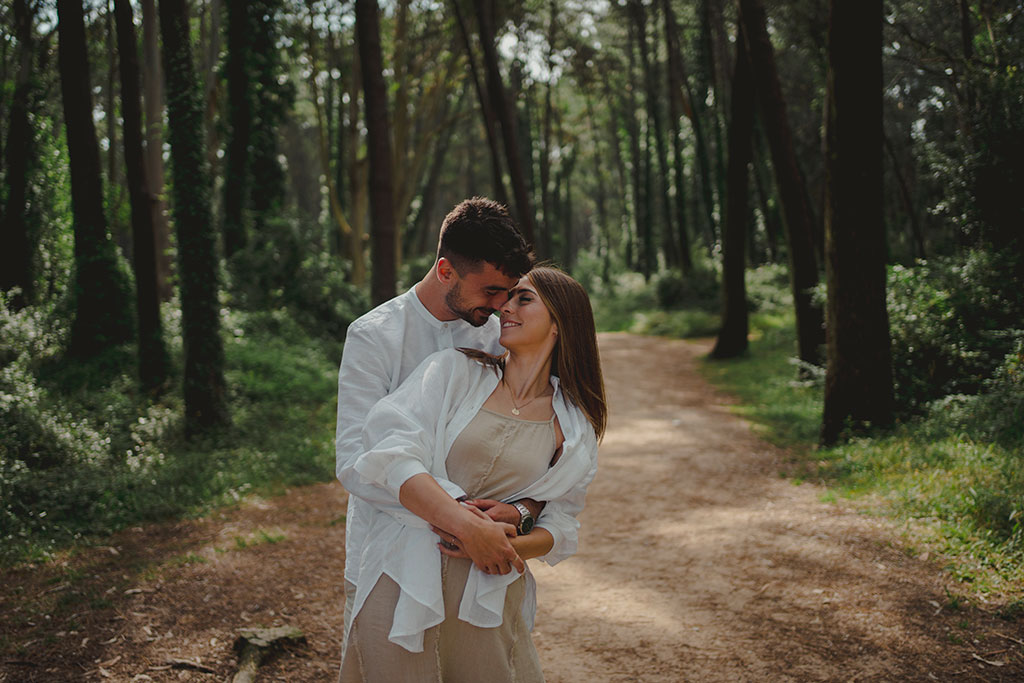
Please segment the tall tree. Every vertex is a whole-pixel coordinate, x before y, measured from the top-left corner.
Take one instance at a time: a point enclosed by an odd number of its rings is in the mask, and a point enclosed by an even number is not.
[[[148,389],[159,387],[167,379],[169,361],[163,337],[158,286],[156,244],[149,199],[151,195],[142,144],[143,139],[137,49],[132,8],[129,0],[114,0],[114,7],[120,68],[124,153],[132,222],[133,260],[136,288],[136,310],[138,322],[138,358],[139,378],[142,386]]]
[[[697,160],[696,168],[699,174],[704,223],[704,237],[709,246],[715,243],[717,232],[714,196],[711,165],[704,125],[706,113],[703,98],[695,98],[688,81],[680,43],[680,32],[670,0],[663,0],[662,6],[665,17],[666,44],[668,55],[668,75],[671,128],[676,171],[676,211],[680,225],[680,241],[687,240],[683,217],[686,207],[685,177],[683,171],[683,145],[680,119],[685,114],[691,123]],[[690,258],[688,242],[682,255],[685,263]]]
[[[386,87],[384,83],[379,21],[379,10],[376,0],[355,0],[355,10],[360,62],[363,82],[369,168],[370,206],[372,219],[371,246],[374,266],[371,276],[371,299],[376,304],[394,297],[396,292],[395,254],[397,239],[393,205],[392,160]]]
[[[83,7],[81,0],[58,0],[59,67],[71,176],[75,242],[75,313],[68,350],[72,356],[91,357],[110,346],[130,340],[133,332],[127,281],[119,267],[115,247],[109,236],[104,210],[101,166],[94,123]]]
[[[885,238],[883,215],[882,37],[883,7],[882,0],[864,0],[854,3],[832,0],[829,35],[829,68],[826,137],[826,169],[825,240],[828,292],[827,315],[827,347],[828,355],[821,440],[826,446],[837,442],[846,427],[885,426],[892,423],[893,381],[890,337],[886,305]]]
[[[634,23],[644,77],[646,109],[648,128],[653,130],[655,145],[655,156],[658,166],[658,175],[662,181],[662,189],[657,193],[661,200],[661,206],[663,217],[662,243],[666,262],[670,265],[675,265],[681,260],[677,253],[676,236],[673,227],[673,215],[668,188],[670,174],[668,165],[664,126],[659,95],[662,91],[658,84],[657,67],[654,59],[651,55],[647,33],[647,13],[641,0],[629,0],[628,6],[631,18]],[[688,245],[683,248],[688,257]],[[685,269],[692,265],[683,263]],[[684,216],[678,216],[678,220],[683,220]]]
[[[799,356],[802,362],[820,364],[819,347],[824,342],[823,317],[821,309],[812,300],[811,290],[818,284],[818,271],[812,237],[814,222],[807,194],[794,149],[791,132],[767,25],[767,19],[761,0],[739,0],[740,20],[743,24],[754,81],[758,109],[767,131],[775,173],[784,215],[789,250],[790,274],[795,304]]]
[[[14,32],[17,39],[18,68],[10,111],[6,144],[4,149],[6,170],[4,177],[6,188],[6,204],[0,223],[0,238],[5,246],[0,252],[0,292],[17,286],[22,291],[11,303],[18,309],[33,300],[32,249],[27,218],[27,195],[30,160],[34,154],[33,133],[29,118],[33,97],[34,46],[33,25],[36,6],[27,0],[14,0],[13,8]]]
[[[534,243],[536,230],[532,206],[528,196],[524,169],[516,137],[516,125],[500,71],[496,46],[496,31],[494,23],[494,7],[493,0],[474,0],[478,22],[479,35],[484,58],[485,78],[492,105],[499,119],[509,173],[516,205],[519,226],[528,243]]]
[[[185,364],[184,387],[186,432],[190,437],[208,432],[228,422],[223,346],[220,333],[216,239],[210,208],[210,183],[206,165],[205,140],[202,129],[203,113],[200,88],[195,74],[186,0],[161,0],[159,7],[160,28],[163,41],[163,63],[167,87],[169,134],[173,179],[173,207],[177,240]]]
[[[225,64],[227,83],[227,107],[228,139],[225,155],[225,172],[222,233],[224,253],[228,259],[245,246],[247,241],[247,228],[245,222],[245,211],[252,179],[251,158],[251,138],[255,105],[252,81],[252,42],[255,32],[252,25],[250,4],[241,0],[228,0],[226,11],[227,54]]]
[[[173,257],[164,191],[163,130],[164,121],[163,78],[160,62],[158,19],[155,0],[141,0],[143,39],[143,84],[145,115],[146,159],[147,177],[150,193],[149,202],[155,234],[158,265],[158,285],[161,297],[166,302],[174,295],[170,276],[173,270]]]
[[[728,135],[728,166],[725,223],[723,233],[723,292],[722,325],[711,354],[712,358],[732,358],[747,351],[749,326],[745,285],[745,245],[748,225],[749,167],[752,156],[752,143],[754,124],[754,98],[752,77],[743,28],[741,23],[737,31],[737,57],[733,80]]]
[[[496,129],[498,125],[497,118],[490,101],[480,80],[476,57],[470,39],[470,35],[458,0],[452,0],[451,5],[453,9],[460,35],[467,57],[470,74],[480,106],[490,155],[493,190],[495,199],[503,204],[508,205],[507,191],[504,184],[501,160],[501,156]]]
[[[279,214],[284,202],[286,183],[279,153],[278,130],[283,125],[294,100],[295,90],[291,80],[283,78],[282,52],[278,47],[283,0],[249,0],[246,4],[252,31],[249,69],[253,70],[252,84],[255,94],[250,144],[251,150],[252,183],[246,205],[252,208],[254,241],[268,242],[264,227],[268,220]]]

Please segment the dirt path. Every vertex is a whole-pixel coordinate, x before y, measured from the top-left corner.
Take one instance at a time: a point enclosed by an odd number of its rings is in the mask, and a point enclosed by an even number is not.
[[[728,413],[727,399],[705,385],[694,370],[697,357],[708,350],[700,344],[613,334],[601,338],[612,418],[582,521],[581,553],[553,569],[534,562],[540,601],[535,638],[549,683],[605,681],[761,681],[1024,680],[1024,623],[999,620],[988,611],[950,601],[940,565],[903,553],[894,526],[818,500],[822,490],[780,478],[781,454],[755,437],[745,423]],[[53,564],[10,571],[0,588],[0,682],[88,680],[140,681],[225,680],[235,668],[231,644],[239,627],[290,624],[305,630],[307,643],[289,648],[262,669],[260,681],[332,681],[337,673],[342,613],[343,495],[338,485],[318,485],[225,512],[205,520],[131,530],[110,539],[110,546],[79,553]]]

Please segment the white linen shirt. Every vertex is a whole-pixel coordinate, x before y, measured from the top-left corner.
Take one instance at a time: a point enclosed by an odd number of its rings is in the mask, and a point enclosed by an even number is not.
[[[442,349],[466,347],[498,354],[504,351],[499,344],[500,324],[492,315],[483,326],[475,327],[461,319],[440,321],[422,304],[414,288],[376,307],[349,325],[339,371],[336,440],[336,474],[343,485],[352,493],[358,482],[348,482],[343,475],[343,468],[363,452],[361,433],[366,417],[375,403],[398,388],[426,357]],[[350,494],[346,522],[346,555],[345,580],[358,584],[358,561],[368,530],[364,501]],[[373,491],[363,493],[372,497]]]
[[[360,557],[353,620],[382,574],[390,576],[400,587],[400,595],[395,608],[389,640],[413,652],[422,652],[424,631],[444,620],[440,554],[436,536],[425,521],[407,511],[398,501],[400,486],[414,474],[429,473],[454,497],[465,493],[447,478],[445,462],[452,443],[475,416],[496,387],[500,377],[493,369],[452,349],[432,354],[398,390],[381,400],[371,409],[362,432],[364,452],[339,470],[339,477],[355,485],[370,504],[367,521],[370,543],[364,543]],[[583,413],[564,396],[554,376],[552,404],[564,436],[561,458],[539,479],[507,499],[527,498],[549,502],[537,524],[551,532],[556,545],[542,560],[552,565],[576,552],[579,525],[576,518],[583,507],[586,490],[597,471],[597,442],[595,432]],[[479,627],[495,627],[501,624],[506,587],[520,576],[515,570],[505,575],[486,575],[473,566],[460,603],[459,618]],[[527,569],[527,595],[522,609],[531,629],[535,610],[535,585]]]

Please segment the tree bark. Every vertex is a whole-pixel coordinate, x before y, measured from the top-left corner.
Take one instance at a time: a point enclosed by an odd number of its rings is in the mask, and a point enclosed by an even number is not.
[[[146,389],[152,390],[164,384],[168,376],[169,360],[163,337],[158,286],[155,237],[149,201],[150,193],[142,145],[142,125],[137,48],[132,9],[129,0],[114,0],[121,84],[123,144],[131,213],[133,245],[133,263],[136,285],[136,311],[138,322],[138,366],[140,383]]]
[[[870,426],[890,426],[894,404],[890,333],[886,307],[885,236],[883,213],[883,113],[882,40],[883,11],[882,0],[865,0],[855,3],[832,0],[829,41],[828,117],[826,131],[826,172],[827,190],[825,210],[826,268],[828,287],[827,322],[827,349],[828,353],[821,443],[830,446],[845,436],[847,428],[858,431]]]
[[[819,348],[824,340],[822,309],[811,301],[811,290],[818,284],[818,272],[812,237],[814,223],[803,180],[797,162],[787,115],[761,0],[740,0],[740,21],[743,23],[755,86],[755,95],[768,135],[773,163],[783,209],[789,250],[790,272],[795,304],[799,358],[806,363],[821,364]]]
[[[453,0],[451,4],[458,24],[460,34],[466,53],[471,76],[480,106],[490,155],[493,190],[496,201],[508,206],[508,197],[503,177],[500,149],[498,145],[496,128],[497,124],[497,117],[480,81],[476,59],[471,43],[464,16],[457,0]]]
[[[474,0],[478,22],[481,46],[483,52],[487,87],[493,107],[498,115],[517,211],[517,215],[520,229],[529,245],[535,242],[536,232],[532,206],[527,193],[524,171],[516,138],[515,122],[506,94],[499,67],[497,52],[495,46],[495,29],[493,23],[493,8],[490,4],[493,0]]]
[[[689,111],[691,121],[696,122],[697,118],[692,108],[692,98],[686,85],[681,52],[678,40],[678,29],[669,0],[663,0],[662,7],[665,18],[666,47],[668,55],[667,75],[670,125],[673,156],[675,195],[675,210],[682,270],[685,275],[691,272],[693,267],[689,232],[686,228],[687,218],[685,167],[680,122],[685,110]],[[703,145],[699,124],[694,124],[695,145],[698,151],[698,165],[703,176],[706,170],[700,152]],[[713,226],[712,206],[709,201],[705,201],[708,212],[709,225]]]
[[[254,31],[249,18],[250,11],[247,3],[239,0],[229,0],[227,4],[227,56],[226,60],[228,137],[225,160],[222,238],[225,257],[229,259],[247,244],[248,234],[245,216],[252,179],[250,148],[254,111],[253,83],[251,76],[251,44]]]
[[[372,218],[371,247],[373,266],[371,277],[371,299],[375,305],[395,297],[397,273],[395,268],[396,230],[393,207],[392,158],[386,88],[383,78],[378,6],[376,0],[355,0],[356,26],[363,83],[369,166],[370,209]]]
[[[212,431],[228,422],[223,347],[220,332],[216,235],[211,217],[210,200],[211,191],[207,167],[202,126],[203,108],[193,60],[186,0],[161,0],[159,7],[161,33],[163,40],[163,64],[167,82],[169,131],[173,178],[173,203],[177,240],[185,366],[184,387],[186,434],[191,437]]]
[[[158,262],[158,286],[162,301],[169,301],[174,294],[170,279],[174,266],[170,242],[170,230],[167,218],[167,209],[164,197],[163,124],[163,79],[160,61],[158,18],[154,0],[141,0],[143,36],[143,83],[146,129],[146,145],[145,149],[147,173],[150,195],[148,199],[156,238],[156,250]]]
[[[13,308],[19,309],[32,302],[34,297],[33,255],[27,220],[27,195],[30,160],[35,153],[33,131],[29,119],[33,96],[34,45],[33,26],[35,7],[26,0],[13,0],[14,31],[18,44],[18,68],[10,111],[6,144],[4,149],[6,170],[4,177],[6,185],[6,205],[0,223],[0,240],[5,246],[0,252],[0,292],[16,287],[22,291],[10,301]]]
[[[218,177],[218,152],[220,147],[219,132],[217,122],[221,87],[219,73],[222,33],[222,20],[223,10],[221,0],[209,0],[205,11],[209,20],[203,24],[206,29],[205,41],[201,35],[199,46],[202,50],[202,69],[204,120],[204,127],[206,134],[206,148],[211,177]]]
[[[730,101],[728,165],[725,223],[723,233],[723,294],[722,325],[710,357],[720,359],[738,356],[747,350],[749,326],[745,282],[745,249],[749,212],[749,167],[752,156],[752,141],[754,125],[754,98],[752,77],[743,28],[741,24],[738,28],[736,44],[737,56]]]
[[[649,126],[653,130],[654,136],[655,158],[658,165],[658,174],[662,181],[660,195],[663,220],[661,239],[666,263],[671,267],[681,262],[673,226],[673,214],[668,188],[670,173],[667,160],[667,150],[663,120],[659,98],[657,67],[651,57],[648,44],[646,11],[641,0],[629,0],[628,7],[637,32],[637,41],[644,75],[646,110]],[[679,216],[678,220],[684,220],[684,216]],[[653,181],[650,190],[653,192]]]
[[[353,62],[352,73],[348,86],[349,99],[348,108],[349,125],[347,129],[349,140],[347,147],[346,167],[348,176],[351,205],[350,211],[352,232],[344,241],[351,262],[350,281],[359,287],[366,283],[367,267],[365,255],[366,237],[365,233],[366,217],[368,213],[368,170],[366,157],[359,157],[360,137],[360,93],[363,89],[357,38],[352,47]]]
[[[80,0],[58,0],[59,65],[71,175],[75,242],[75,312],[68,349],[70,356],[91,357],[110,347],[130,340],[133,334],[127,281],[118,266],[115,248],[109,236],[103,205],[102,173],[94,123],[83,8]]]

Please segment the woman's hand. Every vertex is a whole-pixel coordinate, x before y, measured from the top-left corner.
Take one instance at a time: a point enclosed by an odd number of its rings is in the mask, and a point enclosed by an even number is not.
[[[514,568],[521,573],[525,570],[525,564],[511,544],[511,540],[516,534],[515,527],[510,524],[492,521],[485,513],[474,507],[467,504],[464,508],[468,514],[463,521],[466,523],[462,532],[458,535],[433,526],[430,528],[442,539],[439,548],[442,553],[450,557],[469,559],[482,571],[489,574],[507,574]]]

